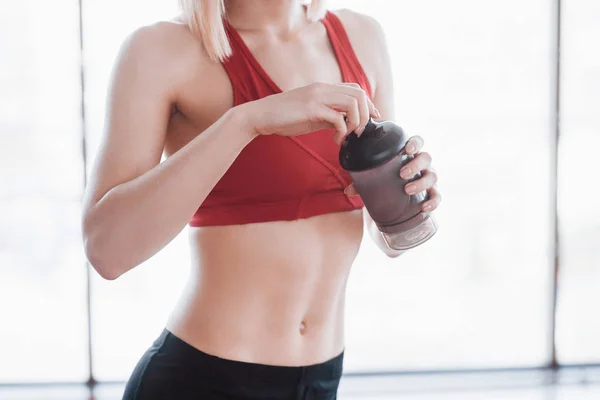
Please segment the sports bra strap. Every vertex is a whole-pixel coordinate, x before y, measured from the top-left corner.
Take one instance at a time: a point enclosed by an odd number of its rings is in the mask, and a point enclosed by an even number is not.
[[[357,57],[347,34],[346,30],[338,16],[329,10],[322,21],[326,28],[333,48],[335,53],[345,82],[356,82],[365,90],[370,98],[373,94],[369,79]]]
[[[232,55],[226,60],[222,64],[228,75],[232,85],[235,105],[262,98],[280,92],[279,87],[273,82],[253,55],[238,32],[225,18],[223,22],[232,48]],[[333,12],[328,12],[321,21],[325,27],[336,57],[344,82],[356,82],[365,90],[369,97],[372,97],[372,89],[368,78],[354,51],[342,22]]]

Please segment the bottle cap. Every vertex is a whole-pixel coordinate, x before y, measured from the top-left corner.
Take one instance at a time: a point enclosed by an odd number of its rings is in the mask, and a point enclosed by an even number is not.
[[[348,171],[361,171],[373,168],[390,160],[401,152],[407,140],[402,128],[390,121],[376,122],[369,119],[364,131],[359,138],[354,131],[347,136],[342,144],[339,155],[339,160],[342,167]]]

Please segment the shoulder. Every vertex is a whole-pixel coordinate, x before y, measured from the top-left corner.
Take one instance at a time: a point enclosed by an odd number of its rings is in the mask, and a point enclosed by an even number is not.
[[[365,14],[361,13],[348,9],[339,9],[330,11],[338,16],[343,23],[349,27],[355,27],[359,30],[367,29],[366,33],[376,34],[382,30],[381,26],[378,21],[374,18]]]
[[[126,37],[119,52],[119,62],[137,66],[139,72],[148,71],[163,74],[180,74],[192,69],[198,68],[198,65],[213,63],[206,54],[199,38],[194,35],[186,25],[176,20],[171,21],[162,21],[137,28]]]
[[[353,46],[357,47],[365,51],[369,51],[372,55],[386,50],[386,42],[384,32],[382,26],[377,20],[370,16],[346,9],[331,11],[340,19],[351,41]]]
[[[354,50],[360,62],[374,85],[372,84],[374,91],[381,76],[384,72],[386,66],[381,62],[388,60],[388,51],[384,31],[381,25],[377,20],[370,16],[346,9],[331,11],[339,18],[343,25]]]

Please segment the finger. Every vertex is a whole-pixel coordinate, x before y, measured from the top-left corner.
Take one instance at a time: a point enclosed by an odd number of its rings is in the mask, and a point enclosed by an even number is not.
[[[358,192],[357,192],[355,187],[354,184],[352,184],[345,188],[344,193],[349,197],[358,196]]]
[[[323,95],[322,101],[325,105],[331,108],[334,108],[345,112],[346,116],[346,124],[349,132],[354,131],[359,134],[358,130],[361,126],[361,120],[358,101],[355,97],[339,92],[328,92]]]
[[[405,146],[406,151],[409,155],[413,155],[417,153],[422,149],[424,145],[424,141],[423,138],[417,135],[410,138]]]
[[[429,199],[422,204],[422,210],[427,213],[431,212],[438,208],[441,202],[442,197],[436,185],[428,190]]]
[[[360,117],[360,127],[357,133],[361,133],[368,122],[372,112],[374,113],[374,107],[372,103],[369,99],[365,92],[358,84],[354,83],[346,83],[341,85],[346,89],[344,90],[349,90],[349,94],[355,97],[359,105]]]
[[[370,117],[370,113],[367,101],[367,97],[365,93],[361,90],[356,90],[356,98],[358,106],[359,113],[360,123],[357,134],[362,134],[368,122]]]
[[[382,119],[382,117],[379,111],[375,106],[373,102],[367,97],[368,104],[369,108],[370,116],[377,119]]]
[[[420,178],[405,185],[405,189],[406,193],[410,195],[422,192],[431,188],[437,183],[438,178],[436,172],[431,170],[425,170]]]
[[[341,112],[336,111],[329,107],[322,105],[316,113],[314,122],[311,122],[311,130],[317,130],[325,127],[329,128],[333,127],[336,131],[333,139],[340,145],[344,138],[349,132],[344,116]]]
[[[426,152],[422,152],[417,154],[413,159],[400,169],[400,176],[404,179],[409,179],[413,177],[421,171],[426,170],[431,166],[432,158],[430,154]]]

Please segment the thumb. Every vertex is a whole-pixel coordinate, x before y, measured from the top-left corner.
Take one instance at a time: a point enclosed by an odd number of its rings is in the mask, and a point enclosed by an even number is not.
[[[351,184],[345,188],[344,193],[349,197],[357,196],[359,195],[355,188],[354,184]]]

